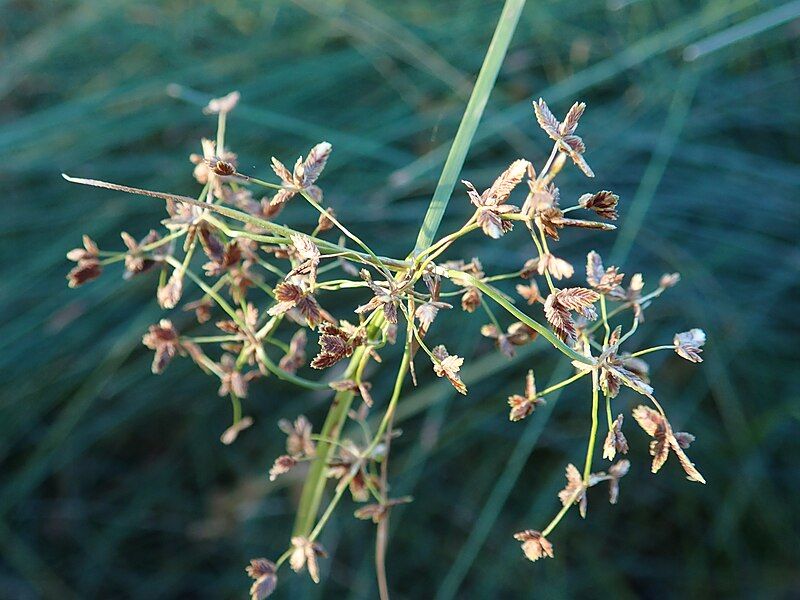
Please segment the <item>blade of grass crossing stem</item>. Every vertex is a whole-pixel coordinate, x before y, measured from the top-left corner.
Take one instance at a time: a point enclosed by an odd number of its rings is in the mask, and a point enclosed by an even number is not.
[[[447,158],[419,233],[413,253],[415,255],[429,246],[433,241],[466,158],[467,153],[502,64],[526,0],[506,0],[497,26]]]
[[[420,230],[414,253],[429,246],[436,233],[462,167],[469,147],[495,82],[526,0],[506,0],[491,42],[449,153],[441,176]],[[294,528],[294,535],[307,534],[313,526],[320,507],[326,481],[325,470],[332,447],[330,443],[322,442],[317,446],[317,456],[312,464],[302,492]],[[337,440],[353,396],[352,392],[341,392],[336,394],[321,432],[322,437]],[[353,372],[361,358],[358,352],[351,360],[347,373]]]

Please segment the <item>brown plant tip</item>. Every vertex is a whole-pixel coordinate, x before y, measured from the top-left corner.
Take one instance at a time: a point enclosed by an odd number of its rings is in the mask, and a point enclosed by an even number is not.
[[[523,419],[533,413],[538,406],[544,405],[547,402],[542,398],[537,397],[537,393],[533,371],[529,370],[526,377],[524,395],[514,394],[508,398],[508,403],[510,407],[509,420],[515,422]]]
[[[535,271],[540,275],[544,275],[546,271],[554,278],[559,281],[564,278],[570,278],[574,273],[574,269],[570,263],[549,253],[545,253],[543,256],[528,260],[520,273],[525,274],[531,274]]]
[[[521,322],[516,322],[509,326],[505,333],[500,332],[494,324],[487,324],[481,327],[481,334],[485,337],[490,338],[495,340],[495,344],[502,354],[509,358],[513,358],[516,352],[515,347],[524,345],[532,341],[537,337],[538,333],[527,325]]]
[[[284,356],[279,360],[279,367],[288,373],[295,374],[299,368],[305,365],[306,359],[306,354],[305,350],[307,342],[307,336],[305,330],[300,329],[291,338],[288,350]]]
[[[616,209],[619,201],[619,196],[609,191],[604,190],[591,194],[584,194],[579,199],[579,204],[582,208],[593,211],[600,217],[610,220],[617,220],[618,214]]]
[[[514,538],[518,541],[522,542],[522,549],[526,557],[533,562],[545,557],[554,558],[553,545],[538,531],[532,530],[524,530],[514,534]]]
[[[248,394],[248,385],[250,381],[261,374],[257,371],[252,371],[245,373],[239,370],[236,359],[231,355],[226,353],[221,356],[220,362],[216,364],[220,374],[220,386],[218,390],[218,396],[223,397],[231,393],[240,398],[245,398]]]
[[[310,366],[315,369],[325,369],[335,364],[345,358],[349,358],[353,353],[356,347],[361,345],[364,341],[362,337],[358,336],[352,339],[343,329],[326,322],[320,325],[319,330],[320,334],[318,341],[320,347],[320,351],[317,356],[313,359]]]
[[[666,273],[662,275],[659,281],[659,287],[664,289],[668,289],[673,287],[677,285],[680,281],[681,277],[680,273],[674,272],[676,273]]]
[[[290,471],[297,463],[297,459],[288,455],[280,455],[274,462],[269,472],[269,481],[275,481],[277,477]]]
[[[624,278],[624,274],[618,272],[617,267],[612,266],[605,269],[601,257],[597,252],[592,251],[587,254],[586,275],[588,284],[594,289],[602,294],[614,294],[618,296],[623,293],[620,286]]]
[[[524,178],[530,163],[526,160],[520,159],[513,162],[494,182],[490,188],[479,194],[473,184],[467,181],[462,181],[467,188],[469,198],[477,210],[477,222],[487,236],[497,239],[513,228],[513,222],[503,219],[503,215],[519,211],[517,207],[505,204],[513,190]]]
[[[233,110],[240,100],[241,96],[238,91],[234,91],[222,97],[211,99],[203,110],[204,114],[211,114],[228,113]]]
[[[559,150],[568,154],[579,169],[588,177],[595,177],[593,172],[583,157],[585,146],[581,138],[573,133],[577,128],[579,120],[585,109],[585,103],[574,103],[567,113],[563,123],[558,121],[542,98],[532,104],[533,105],[537,121],[542,129],[546,132],[548,136],[558,144]]]
[[[613,461],[617,453],[627,454],[629,449],[627,441],[622,431],[623,415],[619,414],[612,424],[612,426],[608,433],[603,446],[603,458]]]
[[[434,358],[433,369],[437,376],[447,378],[456,390],[462,395],[466,395],[467,391],[466,386],[460,378],[459,371],[465,360],[457,355],[450,355],[443,344],[433,348],[432,353]]]
[[[481,306],[482,298],[482,293],[477,287],[467,287],[461,298],[461,307],[465,312],[472,313]]]
[[[691,362],[699,363],[703,360],[700,355],[702,348],[706,341],[706,333],[701,329],[695,328],[688,331],[676,334],[673,341],[676,353],[683,358]]]
[[[315,443],[311,440],[312,432],[312,426],[309,420],[303,415],[300,415],[292,422],[287,419],[282,419],[278,422],[278,426],[281,431],[287,435],[286,448],[288,454],[294,457],[315,457],[316,449]]]
[[[245,416],[229,427],[224,431],[219,440],[224,444],[229,445],[233,443],[241,432],[253,425],[254,421],[253,418],[249,416]]]
[[[319,323],[322,318],[321,310],[315,298],[301,283],[282,282],[275,287],[274,292],[277,303],[268,310],[268,314],[272,316],[282,315],[293,309],[297,310],[311,327],[315,327]],[[292,279],[299,281],[296,277]]]
[[[566,468],[567,485],[559,492],[558,496],[563,506],[567,506],[573,504],[579,504],[579,511],[582,518],[585,518],[587,510],[586,485],[579,471],[571,462]]]
[[[318,557],[326,557],[327,554],[321,544],[309,541],[305,536],[296,536],[291,539],[293,550],[289,558],[289,563],[292,570],[298,573],[307,567],[310,577],[315,583],[319,583],[320,579],[319,576]]]
[[[413,498],[409,496],[394,499],[390,499],[380,504],[370,504],[357,509],[354,513],[355,518],[362,520],[372,520],[373,524],[378,524],[387,517],[391,508],[395,506],[412,502]]]
[[[575,312],[592,321],[598,317],[593,305],[599,298],[599,294],[591,289],[575,287],[562,289],[548,295],[544,305],[545,315],[555,334],[563,341],[568,344],[572,344],[576,341],[577,333],[575,323],[570,313]]]
[[[87,235],[83,235],[83,248],[77,248],[69,251],[66,256],[68,260],[74,261],[78,264],[71,269],[67,276],[69,288],[75,288],[80,286],[87,282],[97,278],[102,274],[102,266],[98,260],[99,250],[96,243]]]
[[[206,163],[211,170],[217,175],[223,177],[236,175],[237,172],[236,167],[232,162],[225,161],[218,157],[213,157],[206,160]]]
[[[322,142],[312,147],[304,161],[302,157],[298,158],[291,173],[277,158],[272,157],[272,169],[280,179],[284,188],[278,191],[271,200],[271,206],[278,206],[293,198],[298,192],[303,191],[319,202],[322,198],[322,191],[314,184],[321,174],[327,163],[332,147],[328,142]]]
[[[152,372],[155,374],[161,374],[171,361],[182,350],[182,345],[180,341],[178,332],[170,320],[166,319],[162,319],[158,324],[151,325],[142,339],[143,344],[148,348],[155,351],[155,353],[152,364]]]
[[[251,559],[249,566],[245,569],[248,576],[255,580],[251,586],[250,591],[251,600],[263,600],[270,596],[275,590],[277,583],[277,569],[275,564],[265,558]]]
[[[683,451],[682,441],[686,446],[694,440],[694,436],[681,432],[675,434],[665,416],[655,410],[643,405],[639,405],[633,411],[633,416],[637,422],[647,434],[654,438],[650,445],[650,453],[653,457],[652,472],[657,473],[666,461],[671,450],[678,458],[689,480],[706,484],[706,481]]]
[[[538,302],[544,303],[544,299],[535,281],[531,281],[528,285],[518,284],[516,288],[517,293],[524,299],[525,299],[528,305],[532,305]]]
[[[165,309],[172,309],[179,303],[182,296],[183,288],[183,274],[182,269],[175,268],[166,283],[166,284],[158,288],[157,293],[157,299],[160,306]]]

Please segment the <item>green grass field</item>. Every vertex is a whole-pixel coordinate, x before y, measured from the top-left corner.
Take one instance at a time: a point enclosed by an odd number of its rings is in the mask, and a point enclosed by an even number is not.
[[[352,230],[393,257],[410,251],[503,3],[481,1],[375,1],[0,0],[0,182],[5,190],[0,252],[0,598],[243,598],[250,584],[243,568],[252,556],[276,556],[286,547],[301,481],[292,477],[270,484],[265,473],[285,442],[275,422],[301,412],[321,423],[331,395],[301,392],[273,379],[258,381],[245,407],[256,423],[231,447],[218,442],[230,419],[230,404],[216,396],[216,385],[185,360],[154,377],[140,336],[162,315],[153,296],[156,274],[122,283],[120,269],[77,291],[66,288],[67,253],[86,231],[105,247],[120,247],[120,229],[141,238],[164,214],[158,201],[67,185],[60,172],[192,195],[200,193],[187,158],[215,126],[200,110],[209,98],[238,88],[243,100],[228,122],[228,141],[249,171],[267,176],[269,156],[294,157],[325,138],[335,147],[324,177],[326,201]],[[633,465],[616,506],[594,502],[585,523],[571,513],[556,532],[557,559],[531,564],[522,557],[512,532],[544,523],[557,507],[565,463],[582,459],[589,411],[585,395],[570,390],[525,421],[509,424],[505,400],[531,365],[541,382],[566,369],[540,341],[507,361],[478,335],[483,318],[441,314],[449,348],[466,358],[467,398],[430,376],[401,401],[397,423],[405,432],[393,450],[393,495],[414,495],[415,503],[393,511],[388,566],[392,598],[797,597],[800,593],[797,504],[800,444],[800,327],[794,319],[800,307],[800,2],[765,0],[548,0],[528,3],[469,154],[463,177],[481,186],[519,155],[541,163],[550,148],[534,121],[531,100],[542,96],[561,115],[575,99],[589,103],[580,126],[597,179],[589,183],[571,169],[561,184],[562,196],[610,188],[621,195],[621,227],[614,235],[570,235],[559,248],[577,262],[593,247],[653,282],[665,271],[681,271],[684,280],[649,311],[642,342],[661,343],[691,326],[709,332],[704,364],[694,368],[671,355],[653,355],[654,383],[677,426],[698,436],[691,452],[709,485],[690,484],[672,460],[657,477],[650,474],[646,437],[628,425]],[[282,573],[277,598],[375,598],[372,524],[354,520],[348,499],[321,539],[330,553],[321,585]],[[459,244],[455,253],[468,258],[479,250],[496,273],[511,270],[530,257],[529,250],[475,236]],[[442,226],[447,232],[471,214],[467,196],[458,185]],[[292,205],[281,221],[310,231],[317,218]],[[345,315],[358,302],[355,295],[328,309]],[[378,396],[392,384],[390,372],[373,378]],[[628,389],[616,402],[627,413],[638,401]],[[189,328],[190,316],[177,309],[171,319]]]

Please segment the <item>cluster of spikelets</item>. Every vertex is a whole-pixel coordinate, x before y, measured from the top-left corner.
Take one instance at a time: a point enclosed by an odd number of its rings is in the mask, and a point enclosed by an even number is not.
[[[560,122],[541,99],[533,104],[538,123],[555,144],[539,173],[527,159],[515,160],[484,192],[464,181],[474,213],[461,228],[405,259],[382,257],[339,222],[333,209],[323,207],[323,193],[318,183],[331,153],[331,144],[318,143],[290,169],[274,157],[270,164],[278,180],[270,182],[239,172],[236,156],[224,142],[227,117],[240,99],[236,92],[210,102],[205,112],[218,115],[217,140],[202,140],[202,153],[190,156],[201,192],[196,198],[65,176],[69,181],[158,198],[166,202],[167,217],[140,240],[122,231],[123,251],[103,251],[88,237],[66,256],[76,264],[67,277],[72,288],[99,277],[107,265],[124,262],[124,278],[157,273],[156,298],[162,308],[188,311],[210,331],[202,335],[182,335],[171,319],[163,319],[144,334],[143,343],[154,352],[152,371],[160,374],[176,356],[186,356],[219,382],[218,394],[232,398],[233,422],[220,436],[229,445],[254,421],[241,410],[252,381],[273,376],[310,389],[330,389],[362,399],[361,405],[347,412],[363,439],[335,439],[342,427],[316,435],[304,415],[278,424],[287,437],[285,454],[277,458],[268,473],[272,481],[304,462],[323,461],[324,475],[337,480],[336,493],[314,528],[293,537],[285,553],[275,562],[259,557],[248,566],[254,600],[268,597],[276,587],[278,571],[285,561],[296,572],[306,569],[315,582],[319,580],[319,559],[326,555],[317,538],[346,489],[360,506],[354,516],[382,524],[394,506],[412,499],[388,497],[387,468],[394,413],[407,369],[416,385],[416,360],[422,350],[436,376],[447,380],[462,395],[468,390],[460,375],[465,361],[442,345],[427,342],[439,311],[454,309],[447,299],[456,299],[465,313],[484,311],[488,321],[480,330],[508,358],[520,347],[541,338],[571,359],[576,372],[564,381],[539,391],[532,371],[528,372],[522,393],[508,397],[511,422],[530,417],[550,393],[588,376],[592,383],[592,425],[583,472],[571,463],[566,468],[567,485],[558,495],[563,508],[542,531],[525,530],[515,534],[529,560],[554,556],[548,536],[571,506],[577,505],[582,516],[587,512],[587,489],[608,482],[610,503],[618,502],[620,479],[629,471],[630,461],[621,459],[599,472],[593,471],[593,454],[600,415],[599,396],[605,397],[607,427],[602,457],[610,461],[629,452],[621,414],[612,420],[612,401],[625,385],[649,401],[633,409],[633,417],[651,439],[652,471],[656,473],[673,452],[691,481],[705,481],[685,453],[694,436],[674,431],[654,393],[644,355],[669,348],[688,361],[700,362],[705,335],[699,328],[676,334],[671,344],[632,351],[622,348],[637,330],[650,303],[680,280],[677,274],[664,275],[649,292],[640,273],[626,279],[616,266],[605,266],[597,251],[586,257],[586,285],[559,286],[576,275],[572,263],[550,249],[567,227],[613,231],[619,197],[606,190],[581,195],[573,205],[562,207],[562,194],[553,181],[569,159],[589,178],[594,175],[585,158],[585,142],[575,133],[586,105],[576,102]],[[487,276],[480,260],[438,260],[457,239],[479,229],[493,240],[510,233],[516,224],[522,226],[536,253],[515,272]],[[367,375],[369,364],[381,362],[380,349],[395,342],[404,344],[404,356],[391,399],[373,399]],[[300,200],[319,212],[315,230],[304,233],[276,223],[287,202]],[[353,287],[365,291],[364,301],[345,320],[324,309],[329,295]],[[514,278],[525,312],[493,283]],[[375,406],[384,407],[380,426],[374,431],[367,416]],[[301,376],[306,367],[326,371],[320,381]],[[517,187],[527,188],[521,207],[510,202]],[[503,309],[512,322],[504,327],[490,306]],[[317,350],[308,349],[309,334],[316,336]],[[203,255],[202,272],[192,265]],[[350,358],[344,373],[335,366]],[[592,218],[567,216],[578,210]],[[625,318],[627,329],[615,322]]]

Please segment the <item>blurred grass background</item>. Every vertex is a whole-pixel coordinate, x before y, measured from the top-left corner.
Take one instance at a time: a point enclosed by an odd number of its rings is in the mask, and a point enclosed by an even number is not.
[[[120,247],[121,228],[139,237],[163,215],[158,202],[67,185],[60,172],[194,195],[188,156],[215,127],[198,109],[208,98],[238,88],[244,99],[229,121],[228,141],[250,171],[266,174],[270,154],[289,160],[323,138],[333,143],[335,152],[322,181],[327,201],[356,232],[387,255],[403,256],[411,246],[502,4],[471,0],[380,2],[121,0],[0,1],[0,172],[5,210],[0,229],[0,598],[242,598],[249,584],[243,569],[249,557],[278,555],[287,543],[299,481],[269,484],[265,473],[284,443],[275,421],[304,411],[319,425],[328,397],[300,392],[273,380],[258,382],[245,408],[257,421],[231,448],[219,444],[231,410],[212,382],[183,360],[154,378],[140,334],[160,317],[151,277],[123,284],[113,270],[80,291],[66,288],[66,254],[86,231],[105,247]],[[653,358],[654,383],[676,426],[698,435],[690,453],[710,483],[705,487],[687,483],[673,460],[656,478],[649,473],[646,439],[627,418],[633,465],[616,507],[594,492],[586,522],[571,513],[553,536],[558,559],[531,565],[510,535],[521,528],[543,526],[555,511],[565,463],[582,459],[589,416],[586,389],[572,388],[524,423],[508,423],[505,396],[520,388],[524,371],[533,365],[541,383],[563,368],[540,341],[509,362],[476,337],[483,318],[444,314],[431,333],[466,358],[467,399],[429,378],[402,401],[399,417],[405,433],[393,449],[393,495],[413,494],[417,501],[393,512],[388,571],[394,598],[631,597],[800,597],[798,491],[798,329],[800,137],[800,3],[746,0],[612,0],[547,0],[527,6],[463,173],[481,188],[518,155],[541,164],[550,147],[533,120],[530,99],[542,95],[561,115],[576,98],[590,104],[580,127],[597,179],[587,182],[570,169],[560,188],[567,199],[598,189],[613,189],[622,197],[622,228],[614,235],[565,235],[558,252],[578,262],[591,246],[653,283],[662,272],[679,270],[684,281],[648,311],[648,323],[637,335],[642,346],[666,342],[676,332],[700,325],[710,334],[704,363],[697,368],[667,355]],[[321,539],[331,553],[322,585],[283,575],[276,598],[375,598],[371,524],[353,521],[348,501]],[[517,236],[492,245],[475,235],[457,249],[465,258],[479,252],[490,273],[515,269],[531,254]],[[458,188],[442,228],[451,231],[471,210]],[[312,213],[292,207],[281,220],[310,230]],[[639,400],[626,390],[616,402],[626,414]],[[355,298],[331,308],[344,317]],[[188,315],[175,310],[177,325],[190,326]],[[389,385],[375,376],[377,398]]]

